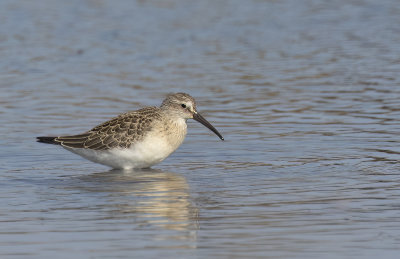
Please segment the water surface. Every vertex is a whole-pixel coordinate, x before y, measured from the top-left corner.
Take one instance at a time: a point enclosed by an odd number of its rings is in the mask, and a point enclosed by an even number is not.
[[[400,7],[396,1],[288,1],[117,1],[13,1],[5,0],[0,3],[0,88],[0,254],[1,258],[124,258],[128,257],[173,258],[397,258],[400,251],[400,215],[399,136]],[[166,94],[179,91],[188,92],[197,99],[199,111],[226,137],[224,143],[200,124],[189,120],[189,132],[184,144],[173,155],[152,169],[129,172],[114,170],[92,163],[57,147],[35,143],[35,136],[80,133],[120,113],[151,105],[159,105]]]

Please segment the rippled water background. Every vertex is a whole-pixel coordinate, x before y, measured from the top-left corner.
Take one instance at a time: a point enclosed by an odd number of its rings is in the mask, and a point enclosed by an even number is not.
[[[0,6],[0,258],[166,258],[382,258],[398,258],[400,246],[400,146],[398,142],[400,129],[400,6],[396,0],[334,1],[259,1],[180,1],[176,0],[154,1],[58,0],[22,1],[2,0]],[[57,147],[35,143],[35,136],[80,133],[120,113],[149,105],[159,105],[165,94],[178,91],[188,92],[198,100],[199,111],[225,136],[225,143],[195,121],[189,121],[189,133],[185,142],[172,156],[149,171],[126,172],[109,170]]]

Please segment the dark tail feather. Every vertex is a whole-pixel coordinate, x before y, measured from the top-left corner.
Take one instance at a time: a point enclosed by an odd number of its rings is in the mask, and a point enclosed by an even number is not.
[[[37,137],[37,142],[51,144],[58,144],[58,145],[62,143],[56,141],[54,140],[58,137]]]

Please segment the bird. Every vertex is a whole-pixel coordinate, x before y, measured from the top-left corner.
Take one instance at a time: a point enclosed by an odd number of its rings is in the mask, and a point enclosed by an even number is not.
[[[183,142],[187,133],[187,119],[193,119],[202,124],[213,132],[222,140],[225,140],[215,127],[210,123],[198,112],[195,99],[187,93],[179,92],[180,93],[168,94],[159,107],[152,106],[121,114],[81,134],[61,136],[45,136],[37,137],[37,141],[41,143],[60,145],[67,150],[93,162],[105,165],[115,169],[140,169],[149,168],[154,165],[160,163],[176,150]]]

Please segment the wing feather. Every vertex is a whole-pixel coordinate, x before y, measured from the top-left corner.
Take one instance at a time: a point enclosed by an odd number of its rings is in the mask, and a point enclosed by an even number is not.
[[[148,107],[137,111],[122,114],[95,127],[91,130],[82,134],[69,136],[62,136],[55,138],[55,141],[66,147],[75,148],[83,148],[97,150],[105,150],[118,147],[121,148],[127,148],[134,143],[141,140],[144,136],[146,132],[150,130],[155,120],[159,120],[161,118],[160,109],[156,107]]]

